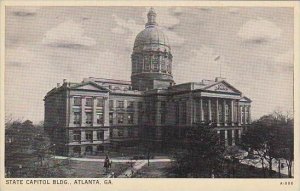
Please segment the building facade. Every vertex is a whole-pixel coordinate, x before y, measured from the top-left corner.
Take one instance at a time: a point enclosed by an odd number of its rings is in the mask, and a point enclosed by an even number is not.
[[[87,78],[79,83],[72,83],[65,80],[62,85],[58,84],[55,88],[48,92],[44,99],[45,105],[45,129],[49,134],[52,142],[56,144],[58,154],[72,155],[98,154],[104,151],[109,147],[117,148],[121,146],[140,144],[142,142],[159,149],[169,145],[179,145],[184,139],[188,129],[201,123],[209,125],[216,130],[225,146],[232,146],[240,139],[243,128],[251,123],[251,100],[231,85],[223,78],[218,77],[214,80],[203,80],[199,82],[193,82],[176,85],[173,79],[172,70],[172,58],[171,48],[167,36],[160,30],[156,21],[156,12],[151,8],[148,14],[148,20],[143,31],[138,34],[134,43],[133,52],[131,56],[132,64],[132,70],[131,81],[126,81],[98,78]]]

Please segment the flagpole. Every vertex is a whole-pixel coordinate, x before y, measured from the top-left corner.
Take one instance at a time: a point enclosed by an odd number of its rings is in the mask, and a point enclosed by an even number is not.
[[[215,57],[214,61],[216,61],[216,62],[220,59],[220,55],[219,55]],[[222,74],[221,71],[222,67],[221,69],[221,62],[219,63],[220,65],[220,77],[222,77],[221,74]]]

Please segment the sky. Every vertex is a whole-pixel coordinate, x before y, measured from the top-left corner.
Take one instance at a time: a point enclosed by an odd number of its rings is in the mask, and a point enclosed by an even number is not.
[[[78,82],[87,77],[96,77],[125,80],[130,80],[131,70],[131,55],[135,37],[144,27],[149,7],[6,7],[5,58],[5,110],[7,118],[24,120],[28,119],[37,124],[44,119],[44,104],[43,99],[47,92],[65,79],[70,82]],[[256,119],[275,110],[286,112],[293,112],[293,55],[294,49],[293,8],[241,7],[154,7],[157,13],[157,22],[162,31],[168,36],[173,57],[173,76],[176,83],[193,82],[199,82],[203,79],[213,79],[220,75],[220,64],[222,77],[246,96],[252,100],[252,118]],[[221,59],[215,60],[219,55]]]

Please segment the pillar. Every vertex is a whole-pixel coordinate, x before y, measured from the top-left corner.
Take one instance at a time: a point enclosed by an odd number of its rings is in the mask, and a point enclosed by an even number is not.
[[[223,102],[223,112],[222,110],[223,114],[223,118],[224,126],[227,126],[226,117],[226,99],[224,99]]]
[[[85,142],[86,141],[86,137],[85,130],[81,130],[81,142]]]
[[[239,102],[237,104],[237,116],[238,126],[241,126],[241,110]]]
[[[97,131],[93,131],[93,141],[97,141],[98,140],[97,135]]]
[[[81,155],[85,155],[85,146],[80,146],[81,150]]]
[[[230,108],[231,114],[231,125],[234,126],[234,100],[231,100],[231,110]]]
[[[235,146],[235,130],[234,129],[230,131],[232,131],[232,146]]]
[[[69,143],[73,142],[73,130],[69,130],[68,137],[69,135]]]
[[[194,98],[192,101],[192,107],[193,111],[192,109],[193,116],[192,119],[192,123],[196,123],[197,121],[197,105],[198,105],[196,100]]]
[[[81,100],[81,126],[85,126],[85,119],[86,121],[85,116],[85,97],[82,97]]]
[[[104,98],[103,102],[104,100],[103,109],[103,125],[105,126],[109,126],[109,101],[108,97],[104,97],[103,100]],[[115,122],[114,124],[116,124]]]
[[[241,130],[238,130],[238,137],[240,141],[241,138]]]
[[[69,126],[74,126],[74,113],[72,108],[73,108],[74,101],[74,97],[72,96],[70,96],[69,105],[69,109],[70,107],[69,112]]]
[[[217,126],[220,126],[219,111],[219,100],[217,97],[216,102],[216,116]]]
[[[228,145],[228,139],[227,130],[224,131],[224,135],[225,147],[229,146]]]
[[[211,100],[209,97],[208,101],[208,105],[209,115],[209,122],[213,121],[212,120],[212,116],[211,105]]]
[[[204,99],[200,98],[200,122],[204,121],[204,117],[203,104],[203,100]]]
[[[97,97],[93,97],[93,111],[92,115],[93,115],[92,119],[93,121],[92,126],[97,126],[98,125],[97,122],[96,110],[97,104]]]
[[[247,124],[246,119],[246,106],[243,107],[244,113],[243,117],[244,125]]]
[[[251,106],[249,104],[248,108],[249,122],[250,125],[251,123]]]

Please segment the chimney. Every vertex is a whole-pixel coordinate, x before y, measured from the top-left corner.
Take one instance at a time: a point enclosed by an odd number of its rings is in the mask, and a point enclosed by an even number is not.
[[[67,79],[63,79],[63,83],[66,83],[67,81]]]

